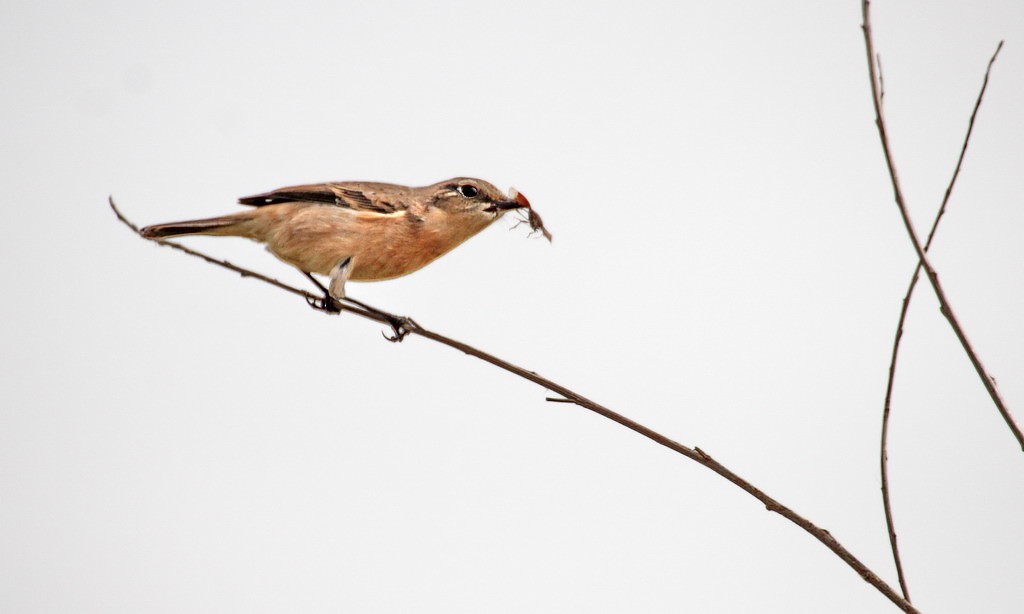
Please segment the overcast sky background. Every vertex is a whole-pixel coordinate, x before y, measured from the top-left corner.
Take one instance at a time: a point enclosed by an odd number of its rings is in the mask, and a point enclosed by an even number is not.
[[[237,211],[236,197],[291,184],[333,180],[379,180],[421,185],[458,175],[478,176],[527,194],[556,238],[551,246],[504,220],[414,276],[383,283],[350,285],[350,294],[537,371],[688,445],[696,445],[833,534],[867,565],[896,587],[879,495],[878,440],[887,368],[898,308],[916,260],[895,208],[873,122],[857,1],[552,3],[6,2],[0,29],[0,174],[5,210],[0,266],[5,288],[0,327],[0,610],[7,612],[890,612],[894,607],[816,540],[700,466],[582,409],[544,402],[545,390],[422,338],[388,345],[376,324],[354,317],[325,318],[292,296],[142,241],[118,224],[105,203],[110,193],[139,225]],[[932,252],[950,299],[1020,422],[1024,416],[1024,3],[1008,1],[876,2],[874,18],[893,144],[916,225],[927,228],[945,189],[988,58],[1005,37],[965,167]],[[926,612],[1019,612],[1024,591],[1024,459],[922,283],[912,305],[896,386],[890,453],[893,503],[912,598]],[[301,277],[253,243],[200,237],[187,243],[301,285]]]

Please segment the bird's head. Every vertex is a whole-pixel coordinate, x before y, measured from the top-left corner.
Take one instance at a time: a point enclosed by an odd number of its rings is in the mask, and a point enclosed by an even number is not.
[[[490,223],[509,210],[529,208],[529,203],[522,195],[513,191],[512,196],[507,195],[490,183],[479,179],[463,177],[443,181],[430,187],[432,205],[450,214],[475,218],[482,222]]]

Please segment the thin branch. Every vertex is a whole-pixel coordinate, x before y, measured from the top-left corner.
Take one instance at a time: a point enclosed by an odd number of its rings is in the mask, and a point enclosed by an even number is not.
[[[876,113],[876,126],[878,130],[896,202],[909,237],[918,256],[919,261],[939,301],[941,313],[945,316],[969,358],[990,397],[1024,452],[1024,434],[1014,420],[1006,404],[1001,397],[996,387],[994,379],[985,369],[956,317],[941,285],[937,274],[930,262],[914,228],[906,206],[888,139],[874,58],[875,54],[869,19],[869,0],[862,0],[863,22],[862,28],[865,40],[873,105]]]
[[[875,59],[877,67],[878,73],[879,93],[879,97],[880,101],[884,103],[885,94],[884,79],[880,54],[876,54]]]
[[[915,608],[836,540],[828,531],[819,527],[769,496],[718,462],[698,447],[690,448],[529,370],[524,369],[483,351],[415,324],[408,329],[408,334],[421,336],[465,353],[534,383],[560,396],[548,400],[573,403],[611,420],[657,443],[690,459],[720,475],[758,500],[770,511],[777,513],[795,524],[817,539],[852,568],[865,580],[905,612],[918,612]],[[161,244],[175,248],[214,264],[262,281],[301,296],[320,298],[270,278],[205,255],[172,242],[156,241]],[[386,319],[376,314],[344,305],[343,309],[386,324]],[[122,215],[111,198],[110,205],[121,221],[138,234],[138,229]]]
[[[977,115],[983,100],[989,81],[991,70],[1004,44],[1001,39],[987,65],[982,86],[969,120],[968,130],[953,174],[945,192],[942,204],[930,230],[924,249],[927,251],[933,241],[939,222],[944,214],[953,189],[960,172],[974,127]],[[920,272],[920,262],[916,271]]]
[[[918,262],[902,302],[892,351],[883,412],[880,453],[882,499],[891,547],[901,589],[904,598],[911,601],[900,557],[892,512],[888,485],[887,456],[888,429],[896,366],[905,322],[912,296],[920,277],[921,263]],[[924,247],[925,253],[929,250],[940,222],[943,216],[961,169],[974,127],[976,117],[988,85],[991,70],[1004,43],[1000,41],[986,68],[984,79],[970,118],[967,130],[952,177],[945,192],[943,200],[932,225]],[[880,58],[878,61],[880,97],[884,97],[884,87],[882,79]]]

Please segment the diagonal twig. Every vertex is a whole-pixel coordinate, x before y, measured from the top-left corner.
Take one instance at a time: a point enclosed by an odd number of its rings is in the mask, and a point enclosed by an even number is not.
[[[688,447],[591,400],[532,371],[527,370],[466,344],[414,324],[408,330],[408,334],[424,337],[479,359],[536,384],[561,396],[548,399],[555,402],[572,403],[611,420],[651,440],[692,460],[718,474],[760,501],[769,511],[777,513],[798,526],[821,542],[869,583],[905,612],[918,612],[915,608],[836,540],[831,534],[777,501],[724,466],[698,447]],[[248,277],[255,278],[292,293],[308,298],[320,298],[307,292],[268,277],[211,257],[173,242],[157,240],[159,244],[171,247]],[[386,317],[343,304],[342,309],[379,322],[387,323]],[[138,228],[122,215],[111,197],[110,205],[120,221],[139,234]]]
[[[925,273],[940,303],[940,311],[949,323],[975,369],[985,388],[1022,450],[1024,450],[1024,435],[1014,419],[996,387],[994,380],[985,369],[954,313],[934,268],[931,264],[914,228],[908,212],[889,143],[885,122],[876,67],[874,60],[875,54],[870,24],[870,0],[862,0],[863,23],[862,28],[865,40],[873,105],[876,115],[876,123],[896,202],[909,237],[917,254],[919,262]]]
[[[885,396],[882,424],[880,454],[882,499],[891,547],[903,597],[910,601],[908,588],[901,562],[891,508],[888,484],[887,457],[888,429],[896,366],[905,322],[912,296],[920,278],[921,264],[920,261],[916,266],[903,300],[892,350]],[[975,121],[987,87],[991,70],[1004,43],[1000,41],[987,66],[981,88],[969,120],[968,126],[955,168],[923,248],[926,253],[931,247],[936,231],[945,211],[962,166],[974,127]],[[884,98],[884,84],[879,58],[878,63],[880,98]]]

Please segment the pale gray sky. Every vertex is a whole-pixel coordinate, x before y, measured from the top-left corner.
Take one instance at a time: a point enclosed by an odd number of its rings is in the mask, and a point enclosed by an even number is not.
[[[879,494],[877,446],[887,364],[899,303],[915,261],[891,197],[870,107],[858,1],[547,3],[7,2],[0,26],[0,176],[7,214],[0,268],[6,287],[0,330],[0,610],[7,612],[889,612],[893,606],[815,540],[712,473],[582,409],[544,403],[545,391],[422,338],[390,346],[374,324],[352,317],[324,318],[291,296],[139,240],[116,223],[105,203],[111,193],[138,224],[234,212],[236,197],[290,184],[332,180],[380,180],[421,185],[457,175],[479,176],[528,195],[556,237],[552,246],[500,223],[415,275],[391,282],[350,285],[351,294],[538,371],[714,457],[823,527],[895,587]],[[946,186],[986,63],[999,40],[1006,38],[961,179],[932,253],[954,305],[1018,419],[1024,420],[1024,5],[1018,1],[879,2],[874,11],[894,147],[916,224],[926,228]],[[895,511],[912,597],[926,612],[1018,612],[1024,593],[1024,459],[944,322],[927,286],[914,300],[897,382],[890,453]],[[296,283],[302,279],[253,243],[205,237],[188,243]]]

